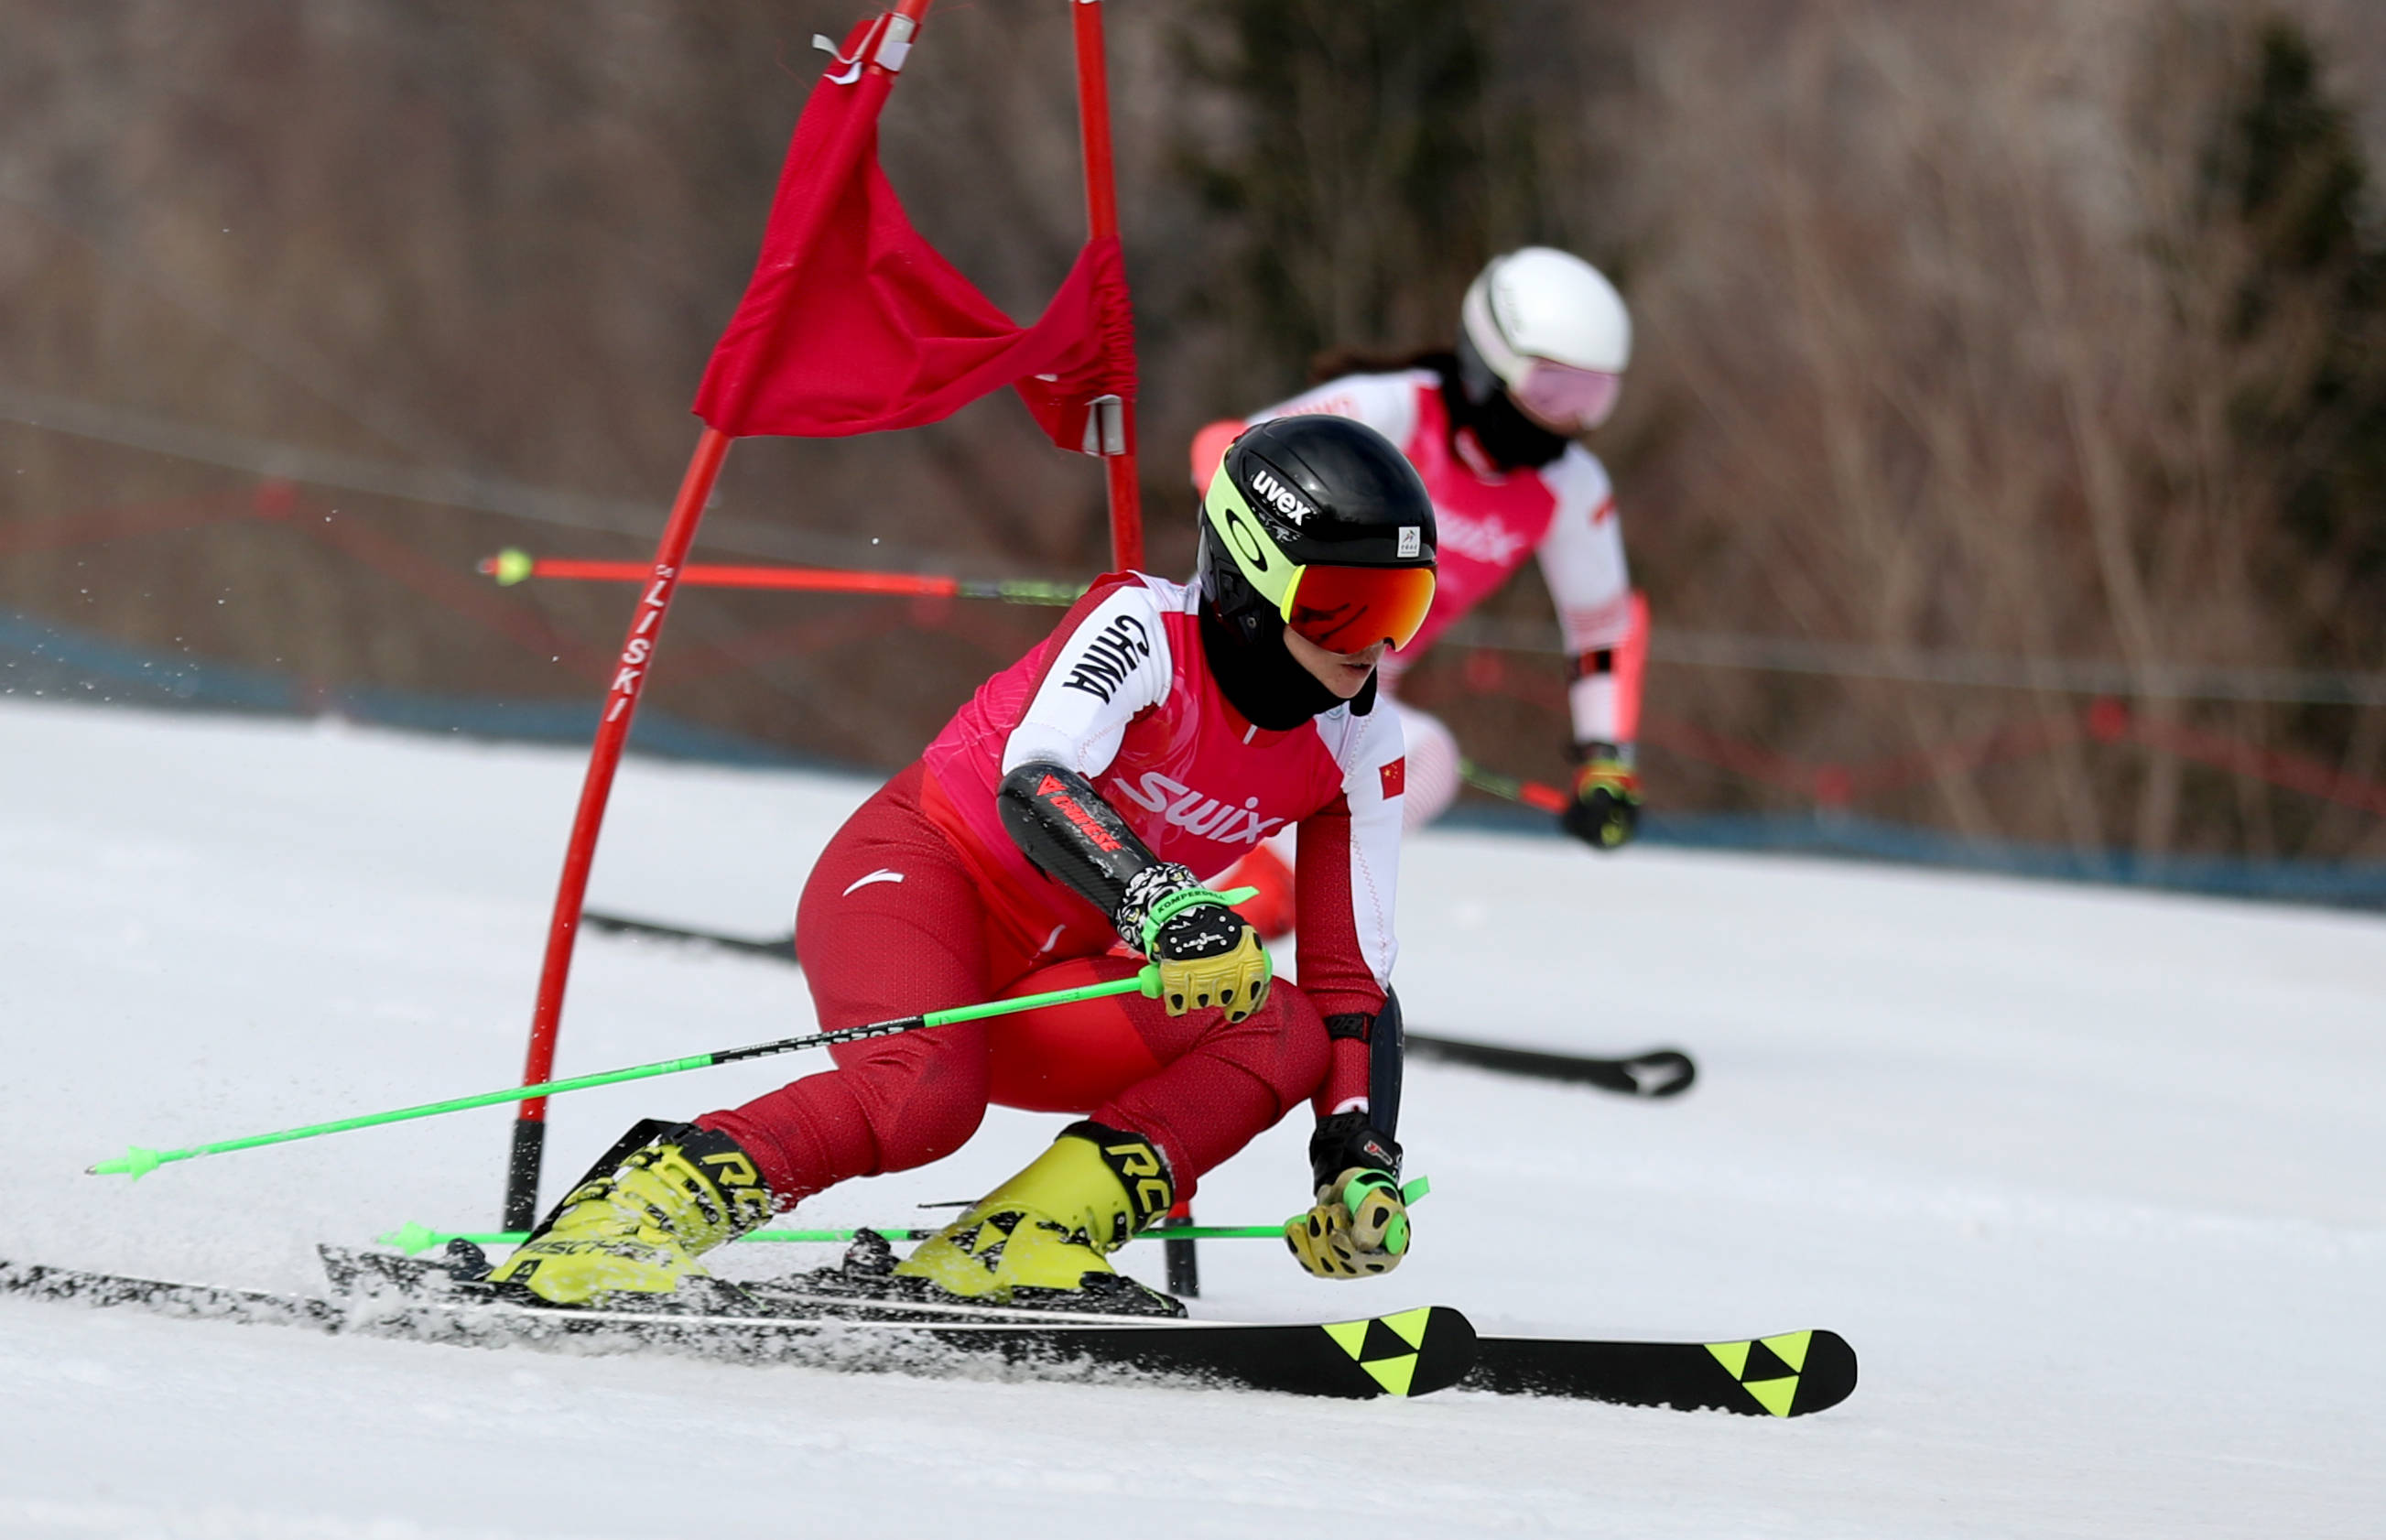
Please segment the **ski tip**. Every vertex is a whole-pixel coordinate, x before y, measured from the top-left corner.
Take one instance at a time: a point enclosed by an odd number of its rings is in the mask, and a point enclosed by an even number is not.
[[[1829,1330],[1813,1329],[1752,1338],[1701,1343],[1501,1337],[1480,1339],[1476,1369],[1466,1380],[1468,1387],[1495,1393],[1551,1396],[1688,1410],[1713,1410],[1762,1418],[1795,1418],[1827,1409],[1848,1399],[1857,1386],[1856,1352],[1844,1337]]]
[[[1676,1096],[1690,1088],[1698,1077],[1695,1061],[1680,1049],[1665,1048],[1643,1053],[1624,1061],[1623,1068],[1637,1096],[1651,1099]]]
[[[136,1181],[164,1163],[157,1151],[141,1146],[129,1146],[126,1155],[120,1158],[97,1162],[86,1169],[86,1175],[123,1174]]]
[[[1817,1329],[1811,1333],[1808,1354],[1790,1415],[1802,1415],[1834,1407],[1848,1399],[1857,1387],[1859,1373],[1857,1356],[1852,1345],[1836,1332]]]
[[[1727,1409],[1783,1418],[1803,1415],[1839,1405],[1852,1396],[1857,1382],[1857,1361],[1852,1346],[1838,1333],[1826,1330],[1809,1330],[1735,1342],[1704,1345],[1754,1405],[1733,1405]]]
[[[1356,1397],[1414,1397],[1457,1384],[1475,1365],[1478,1339],[1470,1321],[1453,1308],[1436,1306],[1418,1308],[1386,1316],[1325,1324],[1318,1329],[1348,1358],[1354,1371],[1347,1373],[1347,1387],[1332,1393]]]

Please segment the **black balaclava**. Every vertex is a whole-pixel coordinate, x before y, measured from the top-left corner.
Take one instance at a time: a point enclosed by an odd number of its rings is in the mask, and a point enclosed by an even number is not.
[[[1504,469],[1537,469],[1557,460],[1571,441],[1569,437],[1548,431],[1526,417],[1490,369],[1462,335],[1456,353],[1431,357],[1423,362],[1439,374],[1441,393],[1453,433],[1461,428],[1471,429],[1478,444],[1494,464]]]
[[[1199,612],[1203,648],[1212,673],[1229,702],[1250,721],[1268,731],[1288,731],[1345,703],[1357,714],[1366,715],[1375,705],[1377,679],[1373,673],[1356,696],[1346,703],[1291,655],[1279,627],[1265,629],[1258,637],[1246,642],[1220,615],[1205,595]]]

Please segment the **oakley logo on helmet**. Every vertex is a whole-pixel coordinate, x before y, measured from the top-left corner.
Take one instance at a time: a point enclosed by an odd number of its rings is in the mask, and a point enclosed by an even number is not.
[[[1406,525],[1399,528],[1397,545],[1397,556],[1401,558],[1414,557],[1421,554],[1421,526]]]
[[[1297,525],[1304,525],[1314,514],[1314,509],[1268,470],[1261,467],[1255,473],[1252,482],[1254,492]]]
[[[1256,529],[1246,521],[1240,510],[1228,502],[1218,509],[1227,533],[1237,553],[1255,573],[1264,573],[1271,568],[1266,554],[1268,544]]]

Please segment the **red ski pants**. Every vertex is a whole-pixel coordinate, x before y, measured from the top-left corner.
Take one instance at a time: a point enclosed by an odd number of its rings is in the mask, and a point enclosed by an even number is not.
[[[1170,1018],[1158,1001],[1131,994],[835,1046],[835,1068],[697,1121],[730,1134],[754,1158],[781,1208],[851,1177],[911,1169],[956,1152],[977,1129],[989,1104],[1081,1115],[1149,1137],[1168,1158],[1179,1198],[1191,1196],[1199,1179],[1313,1093],[1328,1068],[1328,1043],[1319,1013],[1295,984],[1277,980],[1264,1007],[1237,1024],[1213,1008]],[[1140,964],[1115,955],[1033,959],[990,919],[977,876],[920,808],[917,765],[894,779],[849,819],[823,852],[803,890],[796,945],[824,1031],[1126,976]]]

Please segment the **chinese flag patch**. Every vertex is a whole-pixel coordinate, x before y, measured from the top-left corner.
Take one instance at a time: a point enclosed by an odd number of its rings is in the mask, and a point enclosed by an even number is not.
[[[1387,799],[1401,795],[1404,790],[1405,760],[1404,756],[1380,767],[1379,771],[1382,794]]]

